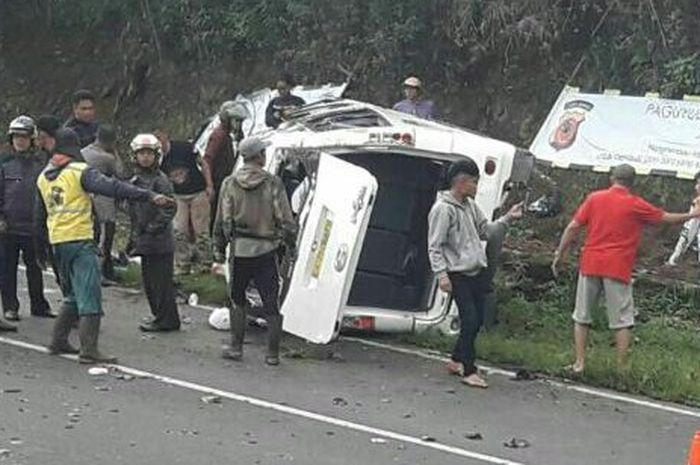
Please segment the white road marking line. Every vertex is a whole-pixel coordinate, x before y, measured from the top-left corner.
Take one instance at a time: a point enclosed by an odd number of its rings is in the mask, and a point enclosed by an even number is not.
[[[637,398],[613,392],[581,385],[564,383],[552,380],[543,380],[550,385],[592,396],[667,412],[696,418],[700,418],[700,411],[694,409],[679,407],[654,401]],[[354,337],[342,337],[341,339],[395,352],[443,362],[448,362],[448,357],[415,349],[410,349],[397,346]],[[511,378],[515,376],[515,372],[485,365],[478,366],[487,373],[499,375]],[[210,311],[214,311],[215,307],[203,305],[195,305],[190,307]],[[139,292],[115,286],[116,289],[137,293]],[[52,276],[51,272],[43,272]]]
[[[549,379],[544,379],[543,381],[553,386],[585,394],[592,396],[667,412],[696,418],[700,418],[700,411],[689,408],[684,408],[672,405],[624,395],[609,391],[589,387],[576,384],[569,384]],[[419,350],[406,348],[364,339],[353,337],[342,337],[341,339],[377,348],[436,361],[446,362],[450,359],[444,356]],[[487,366],[479,365],[486,372],[513,378],[517,373],[510,371]]]
[[[409,444],[487,463],[499,465],[524,465],[523,463],[501,458],[435,442],[427,442],[419,438],[405,434],[370,426],[277,403],[211,387],[116,364],[105,365],[119,370],[132,376],[154,380],[162,383],[205,394],[213,395],[265,409],[274,411],[371,435],[382,437]],[[0,337],[0,343],[24,349],[42,353],[48,352],[45,347],[9,338]],[[62,358],[73,360],[78,358],[74,355],[61,355]]]

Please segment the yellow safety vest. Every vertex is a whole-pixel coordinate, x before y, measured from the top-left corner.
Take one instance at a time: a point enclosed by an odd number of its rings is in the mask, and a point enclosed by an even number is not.
[[[55,245],[61,243],[84,240],[92,240],[94,236],[91,198],[88,193],[83,190],[81,183],[81,177],[88,164],[72,162],[62,170],[54,180],[47,179],[43,172],[38,178],[37,184],[47,212],[47,225],[50,243]]]

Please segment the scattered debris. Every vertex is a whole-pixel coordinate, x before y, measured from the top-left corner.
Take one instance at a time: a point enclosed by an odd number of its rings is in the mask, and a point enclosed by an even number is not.
[[[338,363],[342,363],[346,361],[342,354],[340,352],[336,351],[332,351],[327,355],[328,360]]]
[[[337,397],[333,398],[332,402],[334,406],[343,406],[343,407],[348,405],[348,402],[344,399],[341,397]]]
[[[115,371],[111,373],[111,376],[117,379],[125,381],[131,381],[135,379],[135,377],[131,375],[123,373],[119,371]]]
[[[18,437],[11,437],[9,441],[11,445],[19,445],[23,444],[23,441]]]
[[[192,324],[192,318],[190,317],[185,317],[181,319],[181,323],[185,325],[189,325]]]
[[[119,409],[115,408],[111,409],[110,410],[109,408],[108,413],[119,413],[120,411]]]
[[[455,389],[449,388],[451,389],[446,389],[445,392],[449,394],[456,394],[457,391]]]
[[[513,378],[510,378],[514,381],[533,381],[538,379],[538,378],[537,374],[529,370],[523,369],[519,369],[515,374]]]
[[[214,395],[210,395],[208,396],[204,396],[200,398],[201,401],[207,404],[221,404],[222,400],[223,399],[219,396]]]
[[[71,430],[69,429],[74,429],[74,425],[73,424],[69,424],[64,426],[64,429]]]
[[[389,398],[383,398],[382,400],[381,398],[381,403],[387,404],[392,402],[393,401]]]
[[[88,373],[93,376],[97,376],[106,375],[109,373],[108,369],[104,367],[92,367],[88,369]]]
[[[374,437],[372,438],[371,439],[371,443],[374,444],[386,444],[387,442],[387,440],[383,438],[378,437]]]
[[[12,394],[21,393],[22,391],[22,389],[16,388],[11,388],[7,389],[3,389],[2,393],[3,392],[5,394]]]
[[[95,389],[97,391],[106,392],[111,390],[112,389],[108,386],[95,386],[94,390]]]
[[[483,440],[483,437],[481,433],[474,431],[473,432],[469,432],[465,434],[465,438],[471,440]]]
[[[506,441],[502,444],[506,447],[515,449],[518,448],[525,448],[530,447],[530,444],[528,440],[517,438],[512,438],[508,441]]]
[[[414,413],[410,412],[412,413],[407,413],[403,415],[404,420],[405,419],[409,419],[414,417]]]
[[[335,434],[335,432],[331,431],[326,431],[325,435],[326,434],[328,436],[334,436]]]
[[[199,298],[198,294],[194,293],[191,293],[188,298],[188,305],[193,307],[198,305],[199,303]]]
[[[11,450],[9,449],[0,449],[0,458],[9,457],[11,454]]]
[[[425,442],[437,442],[437,440],[435,437],[427,435],[423,435],[422,437],[421,435],[421,440]]]

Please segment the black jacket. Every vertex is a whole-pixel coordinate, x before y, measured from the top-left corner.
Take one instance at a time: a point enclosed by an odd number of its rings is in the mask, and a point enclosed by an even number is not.
[[[150,203],[130,202],[131,232],[129,246],[129,253],[136,256],[174,253],[173,228],[172,222],[176,212],[176,206],[162,208]],[[130,181],[134,186],[172,197],[174,191],[171,183],[165,174],[158,169],[152,170],[137,169],[137,173]]]
[[[28,236],[32,236],[35,232],[33,212],[37,197],[37,191],[36,182],[38,177],[46,164],[46,160],[42,153],[37,151],[24,153],[11,152],[2,157],[3,162],[0,166],[0,222],[4,222],[5,233]]]

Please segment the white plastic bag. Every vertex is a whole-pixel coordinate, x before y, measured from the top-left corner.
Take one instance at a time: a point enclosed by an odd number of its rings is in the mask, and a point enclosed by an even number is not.
[[[222,307],[214,310],[211,313],[208,320],[209,323],[214,329],[222,331],[230,331],[230,320],[229,309],[226,307]]]

